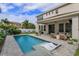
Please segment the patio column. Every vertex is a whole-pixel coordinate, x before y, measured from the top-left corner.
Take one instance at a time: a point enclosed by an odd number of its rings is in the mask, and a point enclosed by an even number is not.
[[[57,23],[55,23],[55,32],[56,34],[59,33],[59,24]]]
[[[79,16],[73,16],[72,19],[72,38],[77,39],[79,39]]]
[[[38,34],[40,29],[39,28],[39,24],[34,25],[36,26],[36,31]]]
[[[50,33],[49,32],[49,28],[47,23],[46,25],[46,34]]]

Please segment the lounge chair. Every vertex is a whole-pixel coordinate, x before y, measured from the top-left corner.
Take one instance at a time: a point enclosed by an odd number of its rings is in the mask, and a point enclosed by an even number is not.
[[[51,43],[45,43],[40,45],[40,49],[44,51],[42,52],[44,52],[51,56],[53,55],[53,51],[59,47],[61,46],[61,44]]]

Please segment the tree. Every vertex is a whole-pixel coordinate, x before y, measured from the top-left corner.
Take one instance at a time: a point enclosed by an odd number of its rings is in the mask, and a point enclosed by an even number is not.
[[[22,27],[24,28],[28,28],[28,20],[24,20],[26,21],[22,22]]]
[[[3,19],[1,19],[1,23],[2,22],[6,24],[9,24],[9,22],[7,18]]]
[[[28,26],[30,29],[35,29],[35,25],[31,23],[29,23]]]
[[[35,25],[31,23],[28,22],[28,20],[24,20],[26,21],[22,22],[22,28],[31,29],[35,29]]]

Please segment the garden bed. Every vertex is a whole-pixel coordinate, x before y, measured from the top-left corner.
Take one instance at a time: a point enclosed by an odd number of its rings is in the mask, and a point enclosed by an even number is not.
[[[77,56],[79,56],[79,49],[77,49],[74,55]]]
[[[1,32],[0,33],[0,54],[2,49],[2,48],[4,44],[6,36]]]
[[[1,53],[5,40],[1,43],[3,44],[0,44],[0,53]]]
[[[3,41],[1,45],[0,43],[0,54],[2,49],[2,48],[4,44],[4,43]]]

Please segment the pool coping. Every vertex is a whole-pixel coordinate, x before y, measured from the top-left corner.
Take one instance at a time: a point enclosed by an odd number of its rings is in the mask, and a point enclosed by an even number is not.
[[[44,39],[39,37],[28,34],[18,34],[20,35],[16,34],[18,35],[11,35],[14,36],[24,35],[28,35],[39,39],[49,42],[53,43],[53,41],[47,40]],[[15,38],[14,37],[14,39],[15,39]]]
[[[9,35],[11,36],[7,36],[3,47],[1,52],[1,56],[24,56],[24,55],[19,46],[15,40],[13,36],[14,35]]]

